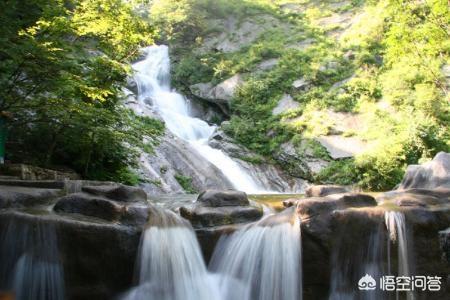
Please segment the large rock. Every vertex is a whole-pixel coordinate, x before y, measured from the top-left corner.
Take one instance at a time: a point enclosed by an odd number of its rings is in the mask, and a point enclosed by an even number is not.
[[[180,212],[181,216],[189,220],[194,228],[210,227],[226,225],[249,222],[259,219],[262,215],[262,208],[251,206],[245,193],[237,191],[227,191],[209,190],[200,194],[196,202],[192,205],[184,206],[180,208]]]
[[[60,261],[63,268],[65,287],[65,299],[75,299],[79,300],[86,299],[113,299],[126,290],[132,285],[134,270],[141,232],[141,228],[119,225],[114,223],[100,222],[93,220],[47,214],[39,215],[35,213],[31,214],[8,211],[2,211],[0,215],[0,239],[3,235],[3,229],[10,228],[19,228],[17,232],[10,232],[23,237],[15,241],[23,241],[25,232],[32,235],[39,227],[56,231],[58,249],[61,256],[53,258]],[[13,245],[5,245],[5,241],[0,241],[0,247],[7,246],[10,251],[14,251],[17,258],[24,253],[17,252],[24,246],[20,245],[18,249]],[[51,245],[51,237],[45,236],[43,241]],[[9,261],[13,265],[15,261]]]
[[[149,206],[144,202],[124,202],[123,194],[112,192],[118,189],[122,191],[128,189],[133,190],[132,187],[121,186],[109,187],[101,186],[99,187],[88,187],[82,188],[91,193],[86,192],[70,194],[59,199],[54,206],[53,210],[58,213],[75,214],[98,218],[104,220],[112,222],[119,222],[123,224],[139,226],[146,224],[149,216]],[[107,198],[106,195],[110,195],[114,197],[121,195],[120,200],[112,198]],[[139,195],[138,199],[142,200],[142,195],[134,189],[137,194],[133,196]],[[135,197],[130,199],[136,200]]]
[[[16,186],[0,186],[0,208],[21,208],[46,203],[58,196],[62,194],[62,190],[56,189],[49,189],[35,188]]]
[[[143,184],[145,191],[151,194],[184,193],[184,189],[176,179],[176,176],[180,174],[191,179],[192,188],[199,191],[207,189],[228,189],[234,187],[231,183],[216,166],[208,161],[196,151],[192,145],[176,137],[167,132],[161,139],[151,155],[143,152],[140,159],[140,176],[147,182]]]
[[[346,137],[339,135],[331,135],[327,136],[322,136],[315,139],[322,145],[322,146],[326,148],[331,158],[336,159],[349,158],[362,153],[368,149],[368,144],[365,142],[355,137]]]
[[[119,184],[119,185],[94,186],[88,186],[82,187],[82,191],[92,195],[100,196],[108,198],[114,200],[124,202],[146,202],[147,198],[147,195],[144,190],[136,187],[123,185]]]
[[[293,110],[299,107],[301,105],[296,101],[294,101],[292,97],[288,94],[284,94],[278,103],[276,107],[272,110],[272,114],[275,115],[279,115],[283,113],[290,111],[288,110]]]
[[[349,190],[347,187],[335,185],[314,185],[307,188],[305,193],[307,197],[322,197],[333,194],[336,194],[349,192]]]
[[[197,202],[207,207],[214,207],[237,206],[249,206],[249,201],[245,192],[230,190],[221,191],[219,190],[207,190],[198,195]]]
[[[190,89],[193,95],[200,98],[219,105],[219,106],[227,111],[238,88],[244,83],[242,76],[243,75],[237,74],[214,86],[210,83],[198,83],[190,86]]]
[[[419,188],[428,189],[445,188],[450,189],[450,153],[439,152],[432,161],[425,163],[421,165],[412,165],[408,166],[403,179],[399,186],[400,190],[404,189]]]
[[[302,193],[306,187],[307,183],[305,179],[307,177],[293,176],[290,174],[298,174],[298,168],[305,167],[305,164],[296,157],[294,159],[291,164],[286,165],[281,160],[282,166],[289,166],[290,170],[287,168],[282,168],[274,163],[270,163],[263,157],[254,153],[242,146],[235,143],[235,141],[228,136],[223,131],[219,130],[212,135],[209,141],[209,145],[214,148],[222,150],[236,161],[260,186],[264,186],[266,189],[274,192],[293,193]]]

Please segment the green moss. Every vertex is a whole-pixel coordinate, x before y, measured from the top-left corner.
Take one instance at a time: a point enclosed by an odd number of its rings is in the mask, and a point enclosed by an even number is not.
[[[198,193],[198,192],[192,184],[192,178],[179,174],[175,174],[175,178],[182,188],[188,193],[193,194]]]

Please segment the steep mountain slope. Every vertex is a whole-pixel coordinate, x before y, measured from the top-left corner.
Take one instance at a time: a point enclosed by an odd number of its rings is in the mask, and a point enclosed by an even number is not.
[[[214,107],[218,112],[208,120],[222,125],[222,139],[240,144],[252,152],[248,157],[237,154],[242,159],[257,165],[263,161],[279,165],[291,175],[321,182],[356,183],[371,189],[386,189],[396,184],[407,164],[430,159],[439,150],[449,151],[449,105],[447,85],[449,52],[448,31],[449,12],[446,1],[266,1],[227,1],[188,0],[184,1],[154,1],[149,17],[161,30],[162,41],[170,45],[174,62],[172,73],[174,84],[177,88],[205,107]],[[236,156],[232,148],[214,141],[210,143]]]

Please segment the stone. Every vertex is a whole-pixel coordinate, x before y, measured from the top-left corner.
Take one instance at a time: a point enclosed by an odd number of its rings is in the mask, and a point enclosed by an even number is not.
[[[279,115],[288,111],[291,110],[297,109],[300,105],[297,101],[294,101],[292,97],[288,94],[284,94],[280,100],[279,101],[276,107],[273,108],[272,113],[274,115]]]
[[[260,208],[249,206],[236,206],[214,207],[210,207],[198,205],[194,205],[193,207],[188,207],[186,206],[180,207],[180,215],[188,220],[194,228],[212,227],[240,223],[245,223],[255,221],[262,217],[262,209]]]
[[[0,186],[0,208],[21,208],[28,207],[33,205],[44,204],[50,202],[50,200],[60,195],[61,195],[62,191],[58,189],[47,189],[26,187],[16,186]]]
[[[279,60],[278,58],[273,58],[271,59],[270,59],[263,61],[257,65],[256,69],[259,71],[266,71],[272,69],[278,64]]]
[[[302,78],[295,80],[292,84],[292,86],[295,90],[300,91],[307,91],[311,87],[311,83],[309,81],[304,78]]]
[[[229,190],[224,191],[218,190],[206,190],[199,195],[196,202],[201,204],[206,207],[214,207],[237,206],[249,206],[249,201],[245,192]]]
[[[228,114],[228,109],[230,105],[231,101],[235,94],[237,90],[244,82],[242,75],[237,74],[214,86],[210,83],[199,83],[192,85],[189,87],[192,94],[197,97],[216,104],[220,107],[225,114]]]
[[[348,188],[344,186],[334,185],[314,185],[307,188],[306,191],[305,195],[308,197],[322,197],[334,194],[346,193],[350,191],[349,190]]]
[[[81,190],[89,194],[108,198],[114,200],[124,202],[146,202],[147,198],[147,194],[141,188],[130,186],[123,185],[119,184],[119,185],[94,186],[84,186]]]
[[[314,139],[317,141],[324,147],[326,148],[331,158],[336,159],[348,158],[353,157],[364,152],[368,149],[369,145],[366,143],[355,137],[346,137],[339,135],[330,135],[328,136],[321,136]]]
[[[76,193],[65,196],[59,199],[53,208],[55,212],[62,213],[80,214],[86,216],[95,217],[109,221],[119,221],[122,215],[125,210],[125,206],[119,204],[113,201],[104,198],[93,196],[83,193]]]
[[[428,189],[444,188],[449,189],[450,187],[450,153],[440,152],[430,161],[421,165],[409,165],[406,170],[404,177],[398,188],[400,190],[415,188]]]
[[[79,218],[75,215],[70,217],[47,214],[40,215],[22,212],[4,211],[0,213],[0,239],[4,228],[8,228],[8,224],[16,224],[33,228],[37,226],[50,226],[55,228],[58,240],[58,248],[64,272],[65,290],[65,298],[70,300],[81,299],[114,299],[122,293],[131,287],[142,228],[133,227],[83,218]]]

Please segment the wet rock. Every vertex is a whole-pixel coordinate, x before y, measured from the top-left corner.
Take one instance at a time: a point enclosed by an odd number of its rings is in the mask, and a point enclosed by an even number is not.
[[[0,208],[18,208],[41,204],[45,203],[54,198],[61,195],[62,191],[57,189],[45,189],[25,187],[15,186],[0,186]]]
[[[193,205],[180,207],[180,215],[190,221],[194,228],[210,227],[226,225],[238,223],[243,223],[258,220],[262,215],[262,208],[250,206],[247,196],[244,192],[234,191],[225,191],[209,190],[200,194],[197,200]]]
[[[429,189],[444,188],[450,189],[450,153],[439,152],[432,161],[419,165],[412,165],[408,166],[402,181],[399,186],[399,190],[415,188]]]
[[[113,299],[126,290],[132,285],[137,250],[139,245],[141,228],[119,225],[114,223],[100,222],[83,218],[52,215],[38,215],[8,211],[0,212],[0,237],[1,230],[13,222],[34,227],[37,221],[46,226],[53,226],[56,230],[60,260],[64,268],[65,298],[70,300],[97,299]]]
[[[237,163],[257,181],[261,185],[272,191],[279,192],[283,192],[302,193],[306,186],[306,181],[301,177],[292,177],[285,168],[281,168],[275,164],[268,163],[265,158],[252,152],[241,145],[237,145],[234,141],[221,130],[217,130],[208,142],[211,147],[222,150],[230,156],[234,158]],[[295,155],[292,164],[286,165],[292,167],[291,171],[299,167],[296,163],[300,161]],[[303,164],[299,166],[305,166]]]
[[[350,191],[347,187],[336,185],[314,185],[307,188],[305,193],[307,197],[322,197],[333,194],[346,193]]]
[[[109,221],[118,221],[125,210],[125,207],[113,201],[99,197],[92,196],[84,193],[77,193],[65,196],[58,200],[54,207],[54,211],[61,213],[71,213],[80,214],[88,216],[95,217]]]
[[[446,229],[439,232],[440,243],[443,253],[443,257],[442,257],[445,262],[446,260],[449,265],[450,263],[450,227]]]
[[[249,201],[245,192],[229,190],[225,191],[215,190],[206,190],[199,195],[197,201],[199,203],[206,207],[214,207],[237,206],[249,206]]]
[[[146,202],[147,198],[145,191],[137,187],[123,185],[118,185],[94,186],[88,186],[82,187],[82,191],[92,195],[99,196],[122,202]]]
[[[262,209],[254,207],[237,206],[219,207],[210,207],[194,206],[193,208],[185,207],[180,207],[180,215],[185,218],[188,219],[194,228],[206,227],[210,227],[240,223],[244,223],[258,220],[262,215]]]

